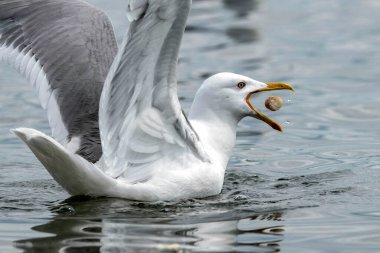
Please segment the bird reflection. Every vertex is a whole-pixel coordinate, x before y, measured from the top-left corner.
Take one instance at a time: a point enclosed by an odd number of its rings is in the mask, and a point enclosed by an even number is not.
[[[142,207],[136,207],[142,203],[129,202],[130,207],[125,207],[129,212],[108,217],[93,210],[87,215],[83,212],[72,214],[57,214],[56,217],[46,223],[32,228],[35,231],[48,234],[44,237],[32,238],[14,242],[14,246],[26,253],[39,252],[43,253],[68,252],[153,252],[161,251],[168,252],[189,252],[196,251],[219,252],[228,252],[244,250],[250,252],[280,252],[280,243],[283,239],[283,212],[272,212],[251,215],[243,218],[224,217],[219,215],[217,217],[197,215],[187,215],[183,213],[176,216],[167,215],[172,211],[162,212],[161,206],[157,207],[152,204]],[[84,201],[84,205],[79,202],[68,202],[74,211],[97,202],[97,210],[105,211],[112,202],[108,199],[103,199],[103,207],[99,199]],[[121,204],[117,199],[112,206],[117,206]],[[141,211],[146,214],[150,212],[151,216],[141,215]],[[115,210],[107,210],[111,213]],[[95,218],[100,216],[104,218]],[[124,200],[120,200],[125,204]]]

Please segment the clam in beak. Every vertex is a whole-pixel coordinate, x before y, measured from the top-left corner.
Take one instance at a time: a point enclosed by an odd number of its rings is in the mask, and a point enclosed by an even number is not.
[[[253,94],[266,91],[283,90],[290,90],[294,92],[295,92],[294,88],[290,85],[285,83],[279,82],[269,82],[271,83],[266,83],[267,87],[251,92],[247,95],[246,100],[247,105],[256,113],[256,117],[271,126],[272,128],[281,132],[283,132],[283,129],[278,123],[271,119],[255,108],[254,108],[250,102],[250,98]]]

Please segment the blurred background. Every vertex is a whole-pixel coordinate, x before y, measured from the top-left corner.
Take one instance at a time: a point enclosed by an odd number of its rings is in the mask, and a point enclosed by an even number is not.
[[[50,133],[45,113],[40,107],[32,88],[14,71],[4,64],[0,64],[0,252],[241,252],[376,252],[380,247],[380,98],[379,93],[380,67],[380,2],[376,0],[351,1],[339,0],[314,1],[310,0],[194,0],[182,46],[178,70],[179,94],[184,111],[188,111],[195,93],[205,78],[222,71],[236,72],[261,81],[282,81],[293,84],[297,94],[280,93],[285,102],[283,109],[272,114],[261,109],[284,126],[284,133],[275,132],[262,122],[250,119],[241,122],[238,133],[238,142],[226,172],[225,183],[222,194],[211,198],[178,202],[141,203],[115,199],[70,198],[21,142],[9,133],[9,129],[21,126],[30,127]],[[103,10],[111,17],[120,43],[127,28],[124,0],[103,1],[99,0],[87,0]]]

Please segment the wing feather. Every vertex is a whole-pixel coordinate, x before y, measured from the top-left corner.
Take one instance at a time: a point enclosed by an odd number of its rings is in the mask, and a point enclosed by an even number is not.
[[[117,177],[121,176],[130,182],[141,182],[150,178],[160,166],[154,166],[170,157],[175,159],[183,154],[191,155],[203,161],[207,161],[208,157],[200,142],[198,136],[187,120],[181,109],[177,94],[176,68],[178,59],[178,53],[191,3],[191,0],[182,0],[142,1],[140,6],[133,6],[137,1],[129,0],[128,11],[138,8],[140,14],[136,15],[130,13],[133,21],[130,27],[129,33],[118,54],[109,74],[101,97],[100,116],[100,126],[105,163],[109,169],[107,173]]]
[[[37,93],[43,108],[47,109],[48,117],[53,137],[66,147],[77,146],[69,145],[72,138],[79,138],[80,142],[78,150],[72,150],[92,162],[96,162],[102,154],[98,122],[99,100],[108,71],[117,52],[117,45],[112,26],[108,17],[101,11],[81,0],[0,0],[0,60],[7,62],[28,79]]]

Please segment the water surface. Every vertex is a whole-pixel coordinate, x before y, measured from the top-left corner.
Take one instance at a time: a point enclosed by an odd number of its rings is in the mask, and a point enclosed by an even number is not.
[[[50,133],[45,114],[31,88],[15,71],[2,64],[0,70],[0,252],[262,252],[374,252],[380,250],[380,105],[379,86],[380,4],[377,0],[355,1],[334,0],[324,1],[298,0],[279,1],[235,0],[195,0],[182,46],[179,71],[179,92],[183,108],[188,111],[195,92],[205,78],[217,72],[228,71],[240,73],[262,81],[285,81],[294,85],[298,93],[286,97],[284,108],[272,116],[285,127],[285,133],[281,134],[270,129],[264,123],[249,119],[241,122],[238,133],[238,141],[227,170],[222,194],[207,199],[176,202],[144,203],[105,198],[72,198],[57,184],[23,144],[9,133],[9,129],[22,126],[35,128]],[[97,0],[90,0],[111,16],[120,42],[126,29],[123,0],[108,2]]]

